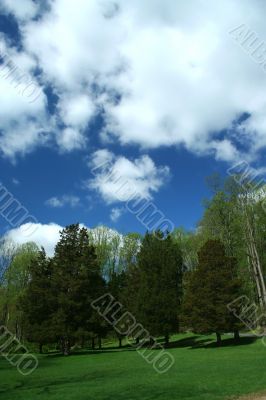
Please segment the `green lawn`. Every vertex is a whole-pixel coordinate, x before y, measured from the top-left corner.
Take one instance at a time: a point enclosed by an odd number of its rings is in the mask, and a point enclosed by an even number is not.
[[[245,337],[243,345],[232,346],[230,341],[226,341],[226,346],[219,348],[208,346],[207,342],[210,338],[186,336],[174,337],[176,347],[170,350],[176,360],[174,366],[166,373],[162,375],[157,374],[149,364],[138,354],[134,351],[125,349],[121,350],[109,349],[103,352],[76,354],[66,358],[56,355],[48,355],[38,356],[40,365],[38,369],[29,376],[24,377],[18,373],[15,367],[10,366],[5,359],[0,358],[0,396],[6,400],[38,400],[71,400],[150,400],[154,399],[159,400],[212,400],[225,399],[231,396],[254,392],[266,389],[266,349],[259,340],[253,342]],[[198,347],[200,343],[206,347]]]

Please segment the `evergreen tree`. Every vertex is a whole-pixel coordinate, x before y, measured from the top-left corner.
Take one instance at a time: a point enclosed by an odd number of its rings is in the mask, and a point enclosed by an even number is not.
[[[149,332],[152,336],[164,335],[166,344],[168,344],[170,334],[178,331],[178,316],[180,309],[183,267],[181,252],[179,248],[173,241],[172,237],[169,234],[165,239],[159,231],[155,233],[147,233],[144,238],[140,252],[138,256],[138,262],[140,273],[140,283],[137,302],[138,318]]]
[[[95,252],[94,246],[90,245],[87,229],[79,227],[79,224],[74,224],[65,228],[60,234],[60,239],[55,249],[55,255],[53,259],[53,271],[52,282],[53,288],[57,291],[56,306],[56,311],[53,316],[53,322],[59,339],[61,343],[63,354],[68,355],[70,351],[70,345],[75,339],[75,335],[78,330],[83,330],[92,331],[94,322],[93,311],[90,305],[92,301],[103,293],[104,287],[104,281],[100,274],[100,269]]]
[[[52,275],[51,260],[47,258],[43,248],[39,253],[37,259],[33,260],[30,266],[30,280],[27,288],[20,300],[20,306],[19,306],[23,313],[23,329],[25,338],[31,342],[39,343],[40,354],[42,352],[42,348],[44,344],[55,342],[56,334],[52,321],[52,317],[55,310],[55,297],[56,293],[53,290],[51,281]]]
[[[118,320],[122,315],[125,309],[125,300],[124,296],[127,276],[125,271],[121,271],[120,273],[113,272],[108,283],[108,286],[109,292],[113,295],[116,300],[120,302],[122,306],[123,306],[121,310],[116,313],[116,319]],[[116,334],[119,342],[119,348],[121,348],[122,347],[122,343],[123,335],[119,334],[116,330]]]
[[[194,271],[190,272],[190,278],[186,290],[183,308],[185,316],[184,320],[187,325],[192,328],[194,332],[199,333],[206,334],[215,332],[217,337],[217,344],[220,345],[221,341],[221,334],[225,332],[234,331],[236,339],[238,336],[238,330],[241,326],[238,319],[229,312],[227,305],[241,295],[241,283],[237,276],[237,264],[235,259],[225,255],[225,249],[222,243],[218,240],[208,240],[198,253],[199,265]]]

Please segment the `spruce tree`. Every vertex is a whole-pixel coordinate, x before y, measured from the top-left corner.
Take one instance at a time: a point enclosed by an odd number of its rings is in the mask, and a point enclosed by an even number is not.
[[[231,314],[227,306],[241,294],[241,282],[237,276],[237,264],[235,258],[225,256],[225,249],[222,243],[218,240],[208,240],[201,248],[198,255],[199,261],[198,267],[190,273],[189,281],[187,285],[183,307],[184,311],[184,320],[186,325],[192,328],[194,332],[203,334],[216,333],[217,340],[217,344],[221,345],[221,334],[226,332],[235,331],[235,338],[241,325],[238,319]]]
[[[126,275],[125,271],[121,271],[120,273],[114,272],[111,274],[110,279],[108,283],[108,287],[109,291],[116,300],[117,301],[119,301],[122,306],[121,310],[116,313],[116,319],[118,320],[123,314],[126,310],[126,304],[124,295],[125,291],[127,275]],[[119,348],[123,347],[122,346],[122,340],[124,336],[115,330],[119,343]]]
[[[178,320],[181,298],[183,266],[181,252],[179,248],[173,241],[169,234],[165,239],[159,231],[155,233],[147,233],[144,238],[140,252],[138,256],[138,263],[140,274],[140,278],[137,303],[138,309],[138,318],[145,328],[154,336],[164,335],[166,345],[169,343],[169,335],[178,331]]]
[[[59,339],[61,343],[63,354],[68,355],[70,351],[70,345],[75,341],[75,333],[79,330],[91,331],[95,320],[91,306],[91,302],[102,294],[104,289],[104,281],[100,274],[100,268],[97,259],[94,247],[90,244],[87,229],[79,227],[79,224],[74,224],[64,228],[60,234],[60,239],[55,249],[55,255],[53,259],[53,267],[52,286],[57,290],[56,307],[56,311],[53,316],[53,322]]]
[[[40,353],[44,344],[54,342],[56,338],[56,334],[52,322],[52,317],[55,310],[55,293],[53,293],[51,282],[52,273],[51,262],[46,256],[44,249],[39,252],[37,259],[33,260],[29,268],[30,280],[27,288],[21,298],[19,307],[23,314],[23,328],[24,336],[29,342],[39,343]]]

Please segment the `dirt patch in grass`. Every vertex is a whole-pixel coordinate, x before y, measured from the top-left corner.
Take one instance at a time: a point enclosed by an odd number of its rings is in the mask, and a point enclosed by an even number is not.
[[[263,394],[253,394],[236,399],[238,400],[266,400],[266,395],[265,393]]]

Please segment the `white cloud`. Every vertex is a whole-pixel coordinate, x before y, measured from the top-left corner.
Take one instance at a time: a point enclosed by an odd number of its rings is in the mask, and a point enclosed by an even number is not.
[[[216,156],[217,160],[221,160],[228,161],[228,162],[237,160],[241,157],[240,156],[237,150],[229,140],[225,139],[226,140],[214,141],[211,142],[211,146],[216,149]]]
[[[20,228],[11,229],[5,236],[6,238],[11,240],[20,245],[31,241],[36,243],[40,248],[43,246],[49,258],[53,256],[55,247],[60,238],[60,231],[62,231],[64,227],[54,223],[44,224],[39,223],[35,224],[29,224],[33,226],[27,229],[24,224]],[[99,226],[92,229],[87,227],[83,224],[80,224],[80,227],[84,227],[92,232],[96,243],[104,238],[104,234],[108,236],[108,240],[110,240],[115,236],[119,236],[122,242],[122,236],[116,231],[105,227]],[[29,236],[24,235],[25,230],[29,230],[33,233]]]
[[[72,195],[64,195],[60,197],[53,197],[49,199],[45,202],[45,204],[53,208],[61,208],[67,205],[73,208],[78,206],[80,203],[80,198],[76,196]]]
[[[130,160],[122,156],[117,156],[106,150],[99,150],[94,153],[90,164],[94,177],[87,182],[87,187],[98,192],[105,202],[109,204],[121,201],[123,201],[135,193],[138,196],[145,198],[152,198],[153,193],[158,191],[168,179],[170,172],[168,166],[156,166],[153,161],[148,155],[144,155],[139,158],[134,160]]]
[[[116,222],[118,221],[123,214],[124,213],[124,209],[122,208],[112,208],[110,215],[110,217],[111,221],[115,223]]]
[[[51,129],[48,115],[46,109],[46,97],[43,92],[43,88],[38,83],[32,74],[32,69],[35,65],[35,61],[31,56],[18,52],[13,48],[9,48],[0,35],[0,45],[1,53],[4,57],[4,64],[0,65],[0,153],[13,159],[19,153],[26,154],[38,145],[46,144],[47,140],[47,131]]]
[[[1,0],[1,7],[5,10],[13,14],[19,19],[23,20],[27,19],[32,18],[36,15],[38,8],[37,4],[34,1],[30,0],[20,0],[16,2],[13,1],[15,0]]]
[[[95,112],[95,108],[91,100],[88,95],[82,94],[75,95],[68,93],[61,96],[59,100],[57,108],[58,110],[58,115],[62,123],[63,123],[67,126],[64,130],[57,129],[57,142],[61,150],[68,152],[77,149],[83,148],[86,144],[87,139],[84,134],[85,128]]]
[[[60,99],[58,106],[62,121],[67,125],[79,127],[81,128],[86,126],[87,123],[90,119],[94,113],[94,107],[92,102],[87,95],[80,95],[74,96],[70,94]]]
[[[61,150],[65,152],[69,152],[73,150],[80,149],[84,144],[84,139],[82,134],[79,130],[71,128],[67,128],[65,129],[57,132],[57,142]]]
[[[110,151],[106,149],[100,149],[96,151],[91,155],[91,159],[88,165],[92,168],[92,170],[96,172],[97,170],[105,165],[108,167],[113,161],[115,157],[113,153]]]
[[[43,224],[37,223],[39,224],[31,224],[34,225],[30,230],[33,232],[30,236],[25,236],[23,233],[24,226],[10,230],[6,235],[7,239],[11,239],[18,244],[22,244],[26,243],[30,241],[34,242],[40,247],[44,247],[45,251],[46,251],[48,256],[53,256],[55,246],[59,239],[59,232],[64,228],[60,225],[53,223],[47,224]]]
[[[45,85],[49,84],[60,99],[53,122],[45,115],[45,95],[38,102],[30,107],[10,91],[6,82],[0,82],[0,127],[4,132],[0,145],[2,152],[10,157],[17,152],[26,153],[38,145],[46,144],[48,138],[42,134],[49,126],[49,140],[56,140],[60,150],[69,151],[83,147],[86,143],[86,127],[98,110],[103,110],[105,118],[105,126],[102,131],[102,138],[117,140],[123,145],[131,143],[147,148],[154,148],[162,146],[181,145],[198,154],[212,153],[218,159],[230,162],[241,157],[237,149],[237,142],[246,140],[251,144],[248,157],[254,158],[259,150],[266,146],[266,124],[264,114],[266,102],[265,75],[261,68],[227,33],[243,23],[257,31],[260,40],[266,40],[266,27],[264,19],[266,4],[258,0],[225,0],[219,3],[208,0],[198,0],[182,2],[152,0],[128,2],[118,0],[114,3],[103,0],[77,0],[66,5],[65,0],[54,0],[40,19],[30,19],[36,14],[36,2],[25,0],[15,3],[10,0],[5,0],[3,5],[19,19],[22,37],[24,61],[20,61],[29,72],[35,66],[41,67],[40,81]],[[229,130],[220,139],[216,133],[231,127],[233,122],[245,111],[252,116],[233,132]],[[61,134],[59,126],[63,124],[65,128]],[[22,139],[14,131],[23,132]],[[14,130],[12,123],[15,119],[17,126]]]

